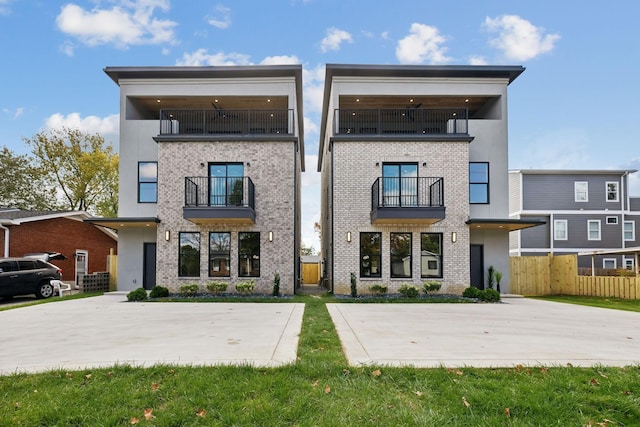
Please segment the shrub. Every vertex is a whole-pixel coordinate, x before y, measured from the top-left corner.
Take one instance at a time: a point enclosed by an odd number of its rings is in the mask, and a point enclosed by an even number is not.
[[[475,287],[471,287],[467,288],[463,291],[462,296],[468,298],[474,298],[479,299],[482,292],[481,290]]]
[[[199,285],[197,284],[184,284],[179,287],[179,293],[184,296],[193,296],[197,294],[199,290]]]
[[[206,284],[206,286],[207,290],[215,294],[218,294],[226,291],[228,286],[228,283],[220,281],[212,281]]]
[[[425,294],[427,294],[430,292],[437,291],[441,288],[442,284],[438,281],[434,280],[430,280],[425,282],[422,289]]]
[[[279,296],[280,294],[279,287],[280,289],[280,278],[279,273],[276,273],[274,277],[273,285],[272,296]]]
[[[419,296],[419,292],[417,287],[413,285],[409,284],[403,284],[398,288],[398,292],[403,296],[407,298],[415,298]]]
[[[385,285],[376,284],[371,286],[370,287],[371,292],[376,295],[383,295],[387,293],[388,287]]]
[[[143,288],[137,288],[127,294],[127,300],[130,301],[143,301],[147,299],[147,293],[145,289]]]
[[[246,280],[239,282],[235,285],[235,288],[239,293],[244,294],[248,294],[252,293],[255,286],[255,281],[251,279],[250,280]]]
[[[483,291],[481,291],[480,300],[487,302],[495,302],[500,301],[500,294],[497,290],[493,289],[486,289]]]
[[[168,288],[160,286],[154,286],[151,290],[149,294],[150,299],[151,298],[164,298],[169,296],[169,292]]]

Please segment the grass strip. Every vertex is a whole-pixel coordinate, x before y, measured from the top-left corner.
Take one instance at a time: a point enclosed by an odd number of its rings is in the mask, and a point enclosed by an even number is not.
[[[636,312],[640,312],[640,300],[633,300],[617,298],[584,296],[546,296],[542,297],[531,297],[532,299],[536,299],[550,301],[597,307]]]

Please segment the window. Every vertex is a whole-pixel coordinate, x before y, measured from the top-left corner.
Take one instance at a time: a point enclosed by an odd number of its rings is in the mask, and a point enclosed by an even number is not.
[[[627,241],[634,241],[635,239],[635,222],[633,221],[624,221],[624,240]]]
[[[568,240],[568,229],[567,220],[554,220],[554,240]]]
[[[239,206],[243,205],[243,163],[214,163],[209,165],[209,201],[211,206]]]
[[[364,232],[360,234],[360,277],[381,277],[381,233],[374,233]]]
[[[200,233],[196,232],[179,232],[179,277],[200,277]]]
[[[384,206],[390,207],[407,206],[418,206],[418,168],[417,163],[398,164],[390,163],[385,163],[383,166],[383,179],[382,183],[383,201]]]
[[[412,237],[411,233],[390,233],[390,247],[391,277],[394,278],[408,278],[412,277]]]
[[[601,240],[601,230],[600,228],[601,224],[600,220],[588,220],[588,240]]]
[[[238,234],[238,255],[239,261],[238,272],[238,276],[243,277],[260,277],[260,233],[256,232],[242,232]]]
[[[611,225],[617,225],[618,223],[618,217],[616,216],[607,216],[606,219],[606,224]]]
[[[619,183],[617,182],[606,182],[606,201],[609,202],[618,202],[618,189]]]
[[[634,262],[635,264],[634,258],[625,258],[627,257],[623,258],[624,268],[628,270],[634,271]]]
[[[421,233],[421,278],[443,278],[442,267],[442,233]]]
[[[469,164],[469,202],[473,204],[489,204],[489,163],[483,162],[473,162]]]
[[[138,162],[138,203],[157,203],[158,176],[157,169],[157,162]]]
[[[209,232],[209,276],[214,277],[230,277],[230,233],[226,232]]]
[[[574,194],[575,202],[588,202],[588,182],[584,181],[580,181],[582,182],[574,182]]]
[[[616,269],[617,267],[617,260],[614,258],[603,258],[603,268],[606,269]]]

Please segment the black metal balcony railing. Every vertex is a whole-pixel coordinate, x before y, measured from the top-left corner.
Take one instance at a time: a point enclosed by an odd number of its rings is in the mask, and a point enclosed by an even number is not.
[[[224,135],[235,134],[247,135],[264,134],[282,134],[289,135],[294,134],[293,110],[280,109],[276,110],[231,110],[214,109],[210,110],[160,110],[160,135],[180,134],[201,135],[220,134]]]
[[[372,199],[372,211],[381,208],[407,208],[418,207],[416,208],[444,207],[444,185],[443,178],[439,177],[381,177],[376,179],[372,187],[371,195]]]
[[[437,134],[468,134],[468,112],[467,108],[449,109],[393,108],[395,109],[336,109],[334,115],[334,134],[339,135],[353,134],[351,135],[416,134],[430,135]]]
[[[248,177],[185,177],[185,207],[244,207],[255,208],[255,189],[252,180]]]

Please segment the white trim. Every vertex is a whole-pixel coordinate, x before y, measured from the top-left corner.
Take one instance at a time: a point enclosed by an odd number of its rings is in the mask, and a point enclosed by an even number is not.
[[[568,239],[568,220],[564,219],[554,219],[553,222],[553,240],[562,241],[567,241]],[[557,234],[557,231],[562,231],[557,229],[560,228],[556,225],[558,224],[564,224],[564,238],[559,238]]]
[[[12,221],[17,225],[24,223],[53,219],[60,218],[66,218],[79,220],[92,218],[86,211],[69,211],[67,212],[57,212],[44,215],[13,219]],[[72,218],[77,217],[79,218]]]
[[[616,216],[606,216],[606,219],[605,224],[608,225],[617,225],[618,223],[618,217]],[[610,222],[610,219],[615,220],[612,222]]]
[[[588,181],[574,181],[574,201],[578,203],[587,203],[589,200],[589,196]],[[578,194],[579,194],[578,187],[580,184],[584,184],[585,188],[584,189],[584,199],[579,199]],[[582,193],[582,191],[579,192]]]
[[[514,212],[510,212],[510,216],[528,216],[539,215],[537,216],[545,215],[547,216],[551,214],[574,215],[610,215],[613,213],[622,212],[618,209],[591,210],[580,208],[582,209],[570,210],[530,210]],[[631,214],[632,215],[636,214],[640,216],[640,212],[636,211],[630,211],[626,210],[628,211],[624,211],[627,215]]]
[[[605,201],[609,203],[612,203],[619,202],[620,198],[620,183],[616,181],[606,181],[605,184]],[[608,197],[609,192],[609,188],[608,188],[610,184],[614,184],[616,186],[615,193],[616,198],[612,200],[609,200]]]
[[[634,271],[635,269],[635,258],[629,258],[625,256],[623,256],[623,266],[626,270],[627,269]]]
[[[587,223],[587,236],[588,240],[593,241],[597,241],[601,240],[602,233],[601,232],[601,221],[599,220],[588,220]],[[591,224],[596,224],[598,225],[597,230],[598,235],[597,238],[592,238],[591,235]]]
[[[617,269],[617,259],[615,258],[603,258],[602,261],[602,268],[605,269]],[[606,267],[606,263],[609,262],[613,262],[613,267]]]

